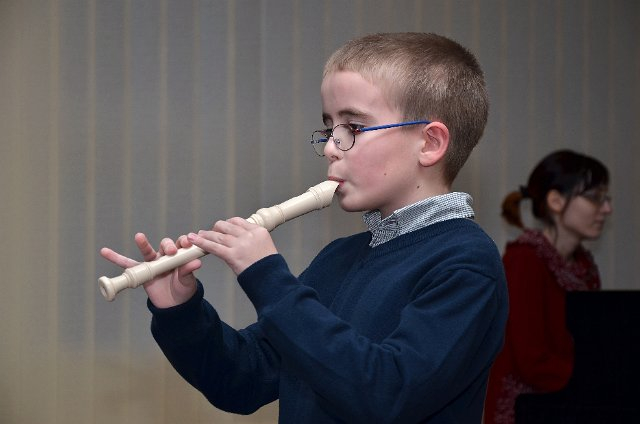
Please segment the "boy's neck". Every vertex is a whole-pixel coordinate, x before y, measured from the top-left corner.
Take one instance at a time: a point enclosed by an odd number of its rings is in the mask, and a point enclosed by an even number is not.
[[[381,215],[381,219],[384,219],[391,215],[396,211],[405,207],[412,205],[430,198],[447,194],[451,193],[451,190],[447,187],[442,187],[438,190],[432,190],[420,191],[420,193],[415,196],[411,198],[404,204],[391,211],[386,211],[378,210]]]

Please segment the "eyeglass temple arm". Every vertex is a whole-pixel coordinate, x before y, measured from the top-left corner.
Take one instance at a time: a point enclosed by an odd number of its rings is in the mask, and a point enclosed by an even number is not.
[[[432,122],[430,121],[423,120],[421,121],[412,121],[394,124],[389,124],[377,126],[361,128],[356,132],[363,132],[383,129],[397,127],[401,127],[410,125],[425,124],[429,124]]]

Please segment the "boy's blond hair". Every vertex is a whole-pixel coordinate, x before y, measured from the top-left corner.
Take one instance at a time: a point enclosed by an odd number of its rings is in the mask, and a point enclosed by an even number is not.
[[[324,75],[338,71],[350,71],[357,72],[370,82],[381,86],[393,106],[403,113],[405,120],[421,120],[440,121],[448,127],[450,134],[450,142],[445,158],[444,177],[448,183],[452,183],[482,135],[488,118],[488,99],[482,70],[476,58],[466,49],[457,43],[445,37],[429,33],[381,33],[369,35],[349,41],[331,56],[325,66]]]

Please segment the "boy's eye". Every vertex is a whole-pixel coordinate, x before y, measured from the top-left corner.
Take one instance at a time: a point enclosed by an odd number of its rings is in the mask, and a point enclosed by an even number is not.
[[[359,133],[362,128],[365,128],[365,125],[359,124],[349,123],[348,125],[354,133]]]

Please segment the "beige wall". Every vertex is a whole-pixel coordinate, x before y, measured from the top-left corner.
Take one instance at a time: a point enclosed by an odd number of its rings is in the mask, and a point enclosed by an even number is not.
[[[558,147],[569,147],[599,157],[611,168],[615,214],[602,239],[592,245],[607,289],[639,289],[640,143],[640,3],[634,0],[586,1],[453,1],[379,1],[33,0],[0,0],[0,223],[2,290],[0,297],[0,423],[174,423],[274,421],[276,404],[247,419],[218,412],[172,371],[149,334],[149,318],[143,290],[131,290],[109,304],[98,293],[97,277],[120,272],[99,257],[98,248],[107,245],[134,255],[133,233],[143,230],[154,240],[209,226],[215,219],[248,214],[300,193],[323,179],[325,166],[304,141],[321,123],[318,91],[322,66],[329,53],[349,38],[368,32],[418,30],[450,35],[472,49],[484,65],[492,101],[490,121],[484,137],[455,186],[474,195],[478,220],[501,247],[517,234],[502,223],[498,211],[503,195],[525,182],[530,169],[541,156]],[[362,228],[358,214],[347,215],[336,207],[306,216],[273,232],[277,245],[297,272],[331,238]],[[229,272],[216,260],[208,257],[201,275],[206,284],[206,295],[232,325],[239,327],[251,322],[255,314]]]

